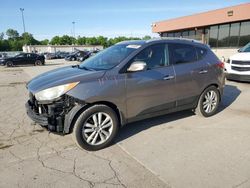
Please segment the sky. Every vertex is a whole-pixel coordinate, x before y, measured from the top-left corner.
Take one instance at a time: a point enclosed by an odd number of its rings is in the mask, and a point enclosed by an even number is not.
[[[155,36],[158,35],[151,32],[151,24],[157,21],[165,20],[178,17],[235,5],[249,2],[249,0],[209,0],[205,1],[197,0],[175,0],[171,1],[163,0],[120,0],[65,0],[0,0],[0,32],[6,32],[7,29],[11,28],[17,30],[19,34],[23,33],[23,28],[20,8],[24,8],[24,16],[26,31],[33,34],[34,37],[39,40],[46,39],[50,39],[56,35],[72,35],[73,31],[73,26],[72,22],[75,22],[75,36],[97,36],[114,37],[118,36],[137,37],[142,37],[146,35]]]

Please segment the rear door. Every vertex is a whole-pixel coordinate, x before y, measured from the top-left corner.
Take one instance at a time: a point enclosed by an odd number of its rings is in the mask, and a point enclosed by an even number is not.
[[[28,58],[27,62],[30,64],[35,64],[36,59],[37,61],[38,55],[37,54],[31,53],[29,57]]]
[[[162,43],[158,44],[154,44],[144,49],[135,56],[130,62],[131,63],[138,61],[144,61],[147,65],[148,70],[137,72],[130,72],[126,73],[126,91],[127,117],[128,119],[133,118],[137,116],[149,116],[156,113],[172,108],[176,107],[175,84],[175,77],[174,70],[172,65],[170,65],[169,58],[168,48],[166,43]]]
[[[205,62],[199,59],[196,51],[196,47],[190,44],[176,43],[169,44],[170,52],[170,58],[175,70],[176,78],[176,88],[177,106],[193,105],[198,98],[201,93],[202,89],[202,83],[204,83],[207,76],[208,71],[206,67],[209,66]]]

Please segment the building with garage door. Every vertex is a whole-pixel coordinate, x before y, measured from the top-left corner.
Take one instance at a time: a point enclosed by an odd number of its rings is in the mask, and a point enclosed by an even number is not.
[[[210,11],[206,12],[183,17],[167,20],[156,22],[152,24],[152,31],[158,34],[163,37],[180,37],[194,39],[201,41],[204,43],[209,44],[212,49],[220,56],[228,56],[237,51],[241,47],[250,42],[250,3],[248,3],[239,5]]]

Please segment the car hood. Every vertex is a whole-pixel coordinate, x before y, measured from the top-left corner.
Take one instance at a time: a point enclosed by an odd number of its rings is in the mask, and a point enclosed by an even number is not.
[[[250,52],[241,52],[236,54],[235,54],[231,56],[230,55],[230,60],[234,60],[245,61],[250,61]]]
[[[92,80],[94,80],[100,78],[104,75],[105,71],[96,71],[80,69],[80,68],[72,66],[66,66],[68,67],[59,68],[42,74],[34,78],[26,84],[29,91],[33,94],[45,89],[56,86],[74,82],[86,82]]]

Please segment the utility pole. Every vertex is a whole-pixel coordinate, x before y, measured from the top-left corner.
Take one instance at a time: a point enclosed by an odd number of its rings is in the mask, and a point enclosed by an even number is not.
[[[24,13],[24,8],[20,8],[20,9],[22,16],[23,28],[25,34],[25,27],[24,16],[23,11]]]
[[[73,26],[73,36],[75,39],[75,21],[72,22]]]

